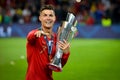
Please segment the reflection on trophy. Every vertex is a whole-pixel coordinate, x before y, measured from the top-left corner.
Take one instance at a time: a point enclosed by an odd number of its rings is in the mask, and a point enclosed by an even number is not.
[[[74,36],[77,30],[76,26],[77,24],[77,20],[76,20],[74,15],[72,13],[68,13],[67,16],[66,21],[63,21],[62,25],[58,28],[58,41],[63,41],[65,38],[66,41],[70,41]],[[62,70],[61,58],[63,53],[63,51],[59,48],[57,46],[57,52],[56,52],[54,57],[51,63],[49,64],[49,68],[56,72],[61,72]]]

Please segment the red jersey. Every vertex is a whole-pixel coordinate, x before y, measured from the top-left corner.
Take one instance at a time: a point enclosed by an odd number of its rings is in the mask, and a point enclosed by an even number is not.
[[[26,75],[26,80],[53,80],[52,74],[52,70],[48,68],[48,64],[50,63],[50,59],[51,58],[53,58],[55,54],[56,50],[56,47],[57,37],[55,33],[53,35],[53,40],[52,51],[50,55],[49,54],[48,56],[48,49],[47,44],[45,40],[43,35],[42,34],[40,38],[39,36],[39,38],[34,35],[35,32],[39,30],[37,28],[36,30],[32,30],[27,36],[27,46],[26,44],[27,52],[27,57],[28,67]],[[65,65],[68,59],[70,53],[66,53],[68,54],[63,54],[62,57],[61,62],[63,67]],[[51,57],[49,59],[49,55]],[[50,40],[49,38],[48,40]]]

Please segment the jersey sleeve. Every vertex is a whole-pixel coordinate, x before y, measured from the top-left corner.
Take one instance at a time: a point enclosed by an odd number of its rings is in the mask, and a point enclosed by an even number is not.
[[[34,34],[37,30],[38,29],[34,30],[33,30],[28,33],[27,37],[27,41],[32,44],[35,42],[36,36]]]
[[[70,52],[66,53],[65,54],[63,53],[61,61],[62,65],[63,68],[64,66],[67,62],[70,54]]]

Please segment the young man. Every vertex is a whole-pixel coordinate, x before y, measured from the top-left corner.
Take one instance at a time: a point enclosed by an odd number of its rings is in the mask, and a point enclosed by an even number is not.
[[[63,50],[63,54],[61,59],[62,67],[66,64],[67,61],[70,54],[69,47],[70,46],[68,42],[64,40],[63,42],[59,41],[57,41],[57,34],[53,33],[52,30],[55,20],[56,20],[54,8],[53,7],[49,5],[46,5],[41,8],[40,13],[39,19],[41,23],[41,29],[36,29],[29,32],[27,36],[27,47],[26,45],[27,51],[27,57],[28,67],[26,76],[26,80],[53,80],[52,74],[52,70],[48,68],[48,65],[53,58],[56,52],[56,44],[58,44],[58,47],[62,49]],[[49,51],[50,48],[48,48],[48,43],[51,41],[52,42],[50,46],[51,46],[51,51],[50,49]]]

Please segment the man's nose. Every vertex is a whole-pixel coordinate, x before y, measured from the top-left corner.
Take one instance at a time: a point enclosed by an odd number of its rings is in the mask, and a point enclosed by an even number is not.
[[[47,16],[47,19],[50,19],[50,16]]]

